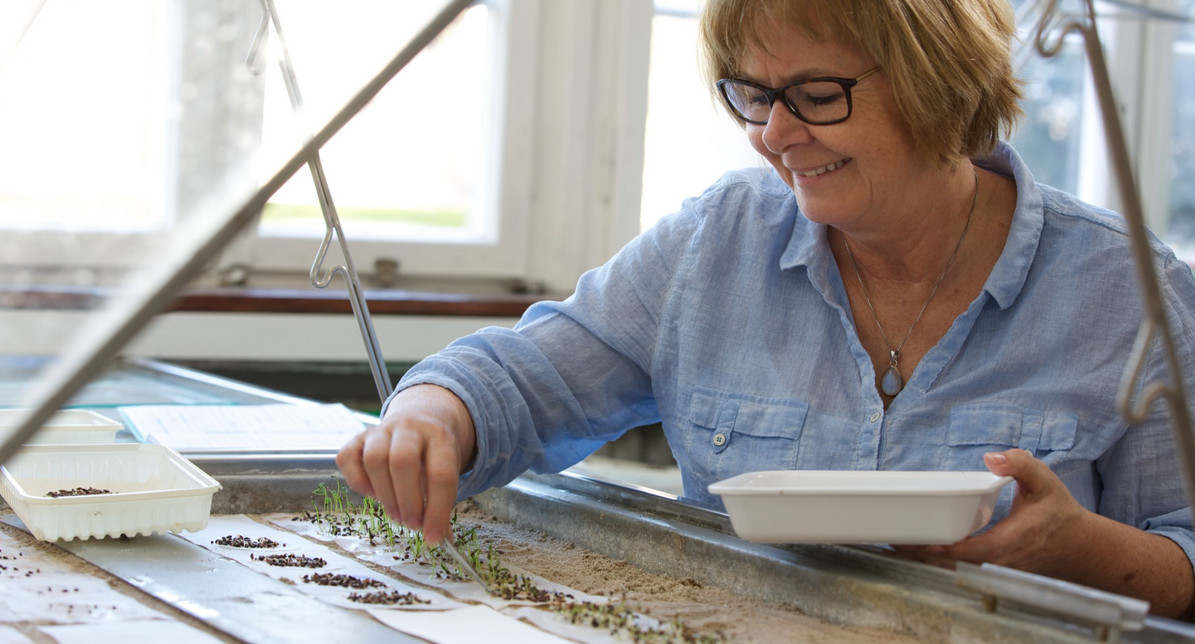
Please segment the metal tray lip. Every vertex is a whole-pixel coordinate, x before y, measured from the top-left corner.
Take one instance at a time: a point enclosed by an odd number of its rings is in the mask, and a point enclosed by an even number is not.
[[[927,496],[931,497],[983,495],[992,493],[1013,481],[1012,477],[1000,476],[985,471],[921,471],[899,470],[763,470],[743,473],[708,485],[710,493],[722,496]],[[787,483],[799,483],[816,480],[847,483],[838,487],[822,485],[810,486],[767,484],[764,479],[782,478]],[[953,487],[927,487],[911,483],[957,481],[960,485]]]

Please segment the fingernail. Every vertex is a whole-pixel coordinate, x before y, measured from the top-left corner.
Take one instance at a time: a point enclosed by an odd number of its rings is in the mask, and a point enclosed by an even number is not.
[[[1005,464],[1008,460],[1006,455],[1002,453],[988,453],[984,456],[992,462],[996,464]]]
[[[925,553],[934,556],[941,556],[945,554],[945,550],[944,547],[936,545],[926,546]]]

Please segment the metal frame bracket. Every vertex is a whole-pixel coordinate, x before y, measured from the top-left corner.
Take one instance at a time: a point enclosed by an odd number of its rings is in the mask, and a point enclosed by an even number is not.
[[[1119,642],[1121,631],[1141,631],[1144,627],[1144,621],[1150,607],[1149,602],[1094,589],[1077,584],[991,564],[977,565],[959,561],[956,568],[956,582],[958,586],[981,593],[984,608],[993,613],[1003,599],[1045,611],[1051,615],[1082,623],[1092,623],[1095,628],[1095,638],[1100,641]]]

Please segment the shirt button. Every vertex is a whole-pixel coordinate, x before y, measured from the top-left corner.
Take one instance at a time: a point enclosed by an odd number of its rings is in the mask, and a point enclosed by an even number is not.
[[[713,436],[712,441],[715,446],[722,446],[726,441],[726,435],[722,433],[718,433]]]
[[[881,418],[881,413],[877,411],[872,414],[869,419],[873,423],[877,421]]]

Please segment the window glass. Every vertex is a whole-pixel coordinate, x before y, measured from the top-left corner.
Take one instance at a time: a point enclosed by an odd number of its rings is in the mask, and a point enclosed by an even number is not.
[[[728,170],[766,164],[751,147],[743,130],[719,105],[699,71],[697,43],[697,14],[701,0],[672,0],[657,3],[652,25],[642,202],[640,219],[642,228],[647,229],[661,217],[678,210],[683,199],[698,195]]]
[[[166,3],[118,2],[33,3],[16,1],[0,8],[0,148],[0,229],[147,230],[167,224],[163,201],[167,184],[164,172],[168,119],[166,100],[168,83],[165,38],[170,26]]]
[[[1185,24],[1181,25],[1173,45],[1173,110],[1172,135],[1170,151],[1171,170],[1170,177],[1170,217],[1168,233],[1173,240],[1189,247],[1195,246],[1195,85],[1192,81],[1195,77],[1195,0],[1181,0],[1177,3],[1179,13],[1192,18]]]
[[[412,62],[320,151],[323,165],[339,217],[355,238],[417,239],[477,236],[486,228],[477,202],[486,155],[492,92],[488,80],[489,31],[485,4],[471,7]],[[392,48],[399,43],[385,37],[386,25],[407,23],[414,17],[411,5],[390,0],[356,0],[352,2],[315,3],[304,0],[280,0],[277,7],[304,107],[310,104],[317,114],[329,113],[363,80],[343,72],[362,56],[361,41]],[[271,199],[263,214],[259,230],[266,235],[321,236],[325,228],[310,172],[300,172]],[[285,133],[295,126],[292,104],[279,68],[274,64],[267,67],[263,138],[291,140]],[[276,46],[271,51],[276,64],[282,55]],[[370,59],[383,60],[382,56],[369,53]],[[346,28],[326,28],[333,23]]]
[[[1012,4],[1017,11],[1020,43],[1014,56],[1018,75],[1024,82],[1021,106],[1024,113],[1009,141],[1029,167],[1037,181],[1073,194],[1079,194],[1082,132],[1085,111],[1095,107],[1084,103],[1084,88],[1089,76],[1082,40],[1074,36],[1067,36],[1056,56],[1044,58],[1033,48],[1034,32],[1038,13],[1026,10],[1039,3],[1024,0],[1014,0]]]
[[[98,371],[184,287],[181,283],[216,262],[215,251],[238,245],[234,229],[253,237],[251,221],[263,183],[291,168],[305,143],[437,15],[468,3],[362,0],[298,4],[328,8],[321,20],[294,26],[295,71],[306,97],[301,112],[277,110],[266,135],[266,80],[279,75],[274,61],[256,75],[250,51],[263,14],[260,2],[162,2],[158,0],[11,0],[0,4],[0,229],[0,367],[27,365],[29,376],[1,392],[4,406],[59,405],[53,389],[73,390]],[[451,77],[415,66],[403,99],[422,112],[418,128],[431,136],[397,145],[380,134],[371,152],[345,155],[357,163],[372,167],[376,156],[413,156],[435,166],[446,149],[473,165],[488,143],[458,138],[474,136],[458,108],[488,112],[487,92],[468,65]],[[347,188],[360,168],[342,167],[330,150],[328,179],[335,196],[338,172]],[[480,6],[458,23],[458,39],[477,33],[476,20],[486,21],[487,6]],[[392,101],[373,106],[406,125],[416,117]],[[194,338],[213,347],[243,340],[215,332]],[[282,338],[309,345],[311,338],[283,324],[276,333]],[[315,253],[316,240],[301,240],[305,248],[304,275]],[[268,51],[279,52],[277,31],[268,30]],[[463,198],[436,202],[460,209]],[[446,191],[444,184],[418,186],[432,192]],[[320,74],[322,55],[336,59]],[[420,191],[407,186],[397,193],[405,198]],[[303,38],[316,38],[319,48],[302,45]],[[349,55],[327,54],[343,47]],[[184,345],[191,337],[171,338]]]
[[[444,1],[344,0],[332,3],[274,0],[278,24],[263,24],[265,0],[234,3],[167,3],[154,0],[17,0],[0,4],[0,214],[0,229],[27,231],[42,240],[50,232],[78,247],[79,253],[44,258],[20,243],[11,262],[134,264],[135,249],[154,246],[149,236],[167,232],[226,191],[246,194],[266,180],[444,7]],[[492,99],[495,62],[491,7],[482,1],[468,9],[320,151],[328,186],[345,228],[353,239],[494,243],[497,213],[484,189],[494,192],[493,180],[484,180],[499,139]],[[303,169],[266,205],[259,228],[264,236],[323,236],[324,224],[309,171]],[[283,80],[281,62],[288,59],[300,100],[292,104]]]

